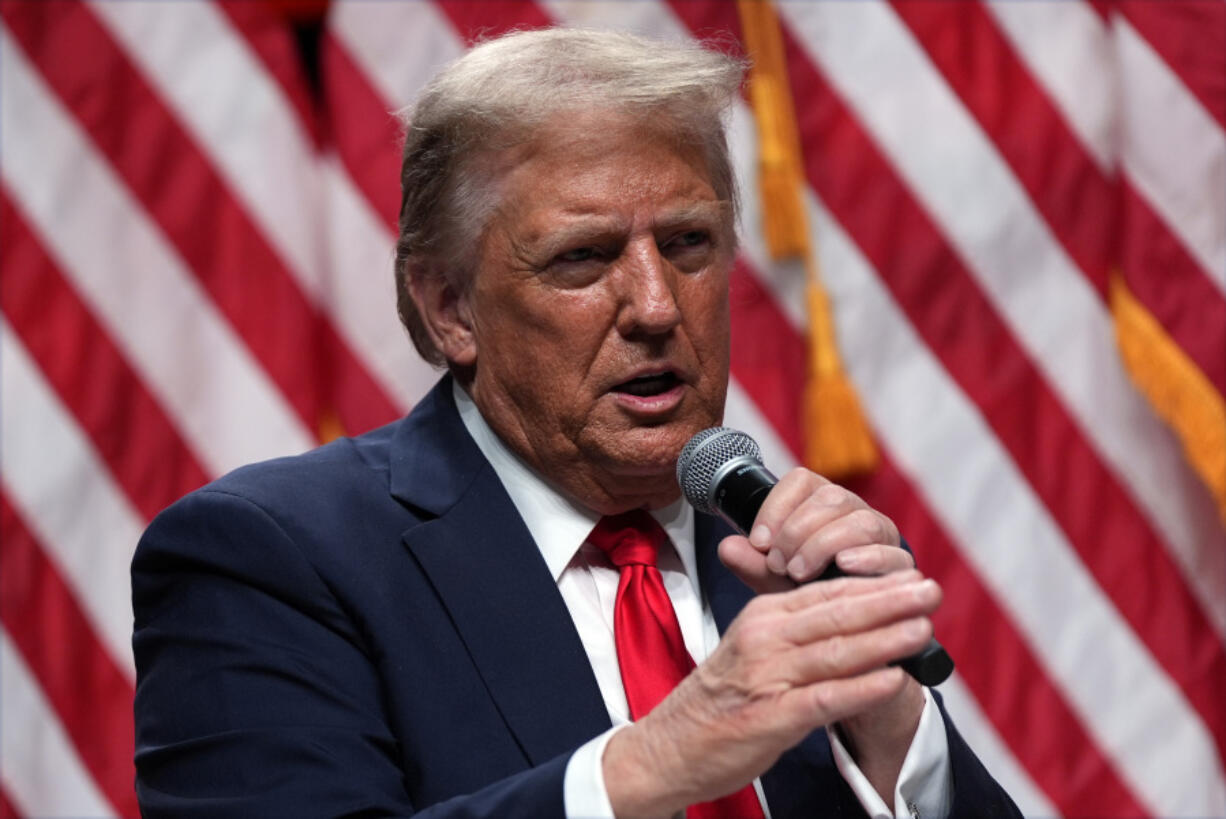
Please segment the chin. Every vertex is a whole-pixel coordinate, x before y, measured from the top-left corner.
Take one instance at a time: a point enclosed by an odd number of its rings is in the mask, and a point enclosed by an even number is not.
[[[675,465],[682,449],[692,436],[706,427],[700,426],[670,424],[658,427],[639,427],[626,431],[618,436],[617,446],[610,453],[619,466],[619,473],[643,477],[664,474],[671,481],[675,481]]]

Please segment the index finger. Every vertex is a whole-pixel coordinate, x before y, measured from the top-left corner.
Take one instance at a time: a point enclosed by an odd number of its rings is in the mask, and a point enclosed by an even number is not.
[[[805,584],[791,590],[774,595],[787,611],[798,611],[842,597],[871,593],[907,583],[915,583],[924,579],[924,575],[915,568],[878,576],[847,576],[828,581]]]
[[[831,482],[820,475],[802,467],[796,467],[787,473],[767,495],[757,514],[749,539],[752,545],[759,550],[767,549],[789,515],[819,488]]]

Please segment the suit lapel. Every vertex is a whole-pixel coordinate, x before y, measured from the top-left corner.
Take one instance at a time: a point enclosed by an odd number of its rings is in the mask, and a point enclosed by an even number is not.
[[[712,611],[720,634],[724,634],[733,619],[755,594],[750,589],[725,568],[718,558],[717,549],[720,540],[735,532],[721,519],[708,514],[695,513],[695,536],[697,565],[700,582]]]
[[[402,538],[441,599],[507,725],[533,766],[579,746],[611,725],[586,653],[544,560],[497,477],[462,426],[452,400],[450,379],[444,379],[418,408],[392,448],[391,481],[393,495],[423,511],[423,521],[405,532]]]

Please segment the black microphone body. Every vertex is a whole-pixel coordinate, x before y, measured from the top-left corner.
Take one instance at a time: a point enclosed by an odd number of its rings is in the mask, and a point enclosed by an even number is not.
[[[686,446],[678,462],[678,480],[688,501],[700,512],[717,513],[742,534],[748,534],[766,497],[779,480],[762,463],[757,445],[743,433],[725,428],[712,428],[699,433]],[[947,679],[954,669],[954,661],[936,639],[932,638],[920,652],[890,664],[899,666],[922,685],[935,686]],[[845,575],[832,560],[815,581],[828,580]]]

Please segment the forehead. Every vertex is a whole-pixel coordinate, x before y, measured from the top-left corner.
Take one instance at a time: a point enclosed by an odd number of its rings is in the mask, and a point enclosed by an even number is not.
[[[679,221],[694,218],[731,224],[731,203],[720,199],[714,187],[703,147],[681,140],[676,134],[642,119],[626,115],[586,112],[554,117],[525,141],[499,156],[500,221],[515,223],[519,229],[533,233],[549,230],[558,223],[576,219],[638,222],[649,216],[652,220]]]

